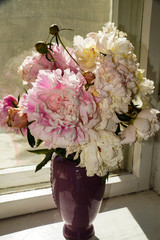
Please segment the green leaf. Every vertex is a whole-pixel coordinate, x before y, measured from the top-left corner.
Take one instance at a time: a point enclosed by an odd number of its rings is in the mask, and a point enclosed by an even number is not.
[[[27,126],[27,138],[29,145],[33,148],[35,145],[35,140],[34,136],[32,136],[29,128]]]
[[[24,135],[21,128],[20,131],[23,137],[24,137]]]
[[[120,124],[118,122],[117,127],[115,134],[118,135],[120,131]]]
[[[55,36],[57,37],[55,37],[57,45],[59,45],[59,43],[57,35]]]
[[[107,56],[108,55],[101,52],[99,53],[103,55],[103,56]]]
[[[30,122],[26,125],[28,126],[34,122],[36,121],[34,120]]]
[[[17,103],[18,102],[13,102],[11,99],[11,102],[15,108],[18,108]]]
[[[42,167],[46,165],[52,158],[52,156],[55,151],[56,150],[52,149],[50,151],[49,149],[45,157],[42,162],[39,163],[36,167],[35,172],[39,171]]]
[[[48,56],[48,51],[45,55],[47,60],[51,62],[53,62],[53,60],[51,60]]]
[[[75,30],[68,28],[70,29],[62,28],[64,29],[60,29],[60,31],[65,30],[73,31]]]
[[[119,113],[115,112],[117,116],[120,121],[127,121],[128,122],[131,118],[131,117],[123,113],[121,114],[117,114]]]
[[[36,145],[36,147],[40,146],[40,145],[43,141],[40,139],[38,139]]]
[[[18,104],[20,99],[20,94],[19,93],[17,100],[18,98]]]
[[[36,150],[28,150],[28,152],[40,155],[41,154],[45,154],[45,155],[51,150],[45,149],[38,149]]]
[[[108,171],[105,176],[101,177],[101,181],[103,185],[104,184],[107,178],[108,181],[109,175],[109,171]]]
[[[120,123],[123,127],[127,128],[128,125],[126,125],[122,123]]]
[[[66,150],[62,148],[56,148],[55,152],[56,154],[61,156],[65,158],[66,154]],[[67,158],[68,158],[68,157],[67,156]]]
[[[27,90],[24,88],[23,89],[26,94],[28,94]]]

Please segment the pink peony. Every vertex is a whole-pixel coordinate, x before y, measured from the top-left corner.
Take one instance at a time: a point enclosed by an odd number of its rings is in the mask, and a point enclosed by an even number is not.
[[[8,110],[12,107],[13,109],[15,103],[16,105],[18,104],[18,100],[13,96],[11,95],[6,96],[3,100],[0,100],[0,126],[4,128],[8,129],[7,120],[8,114]]]
[[[6,96],[3,100],[0,100],[0,126],[6,129],[7,130],[13,130],[17,133],[20,133],[20,128],[24,135],[26,135],[27,116],[23,113],[23,109],[21,107],[23,102],[25,98],[25,93],[21,98],[20,102],[18,104],[18,101],[14,96],[10,95]],[[15,107],[16,106],[18,107]]]
[[[88,137],[87,130],[97,124],[99,120],[98,117],[96,101],[94,97],[89,93],[85,91],[82,85],[86,83],[84,77],[79,73],[76,74],[68,69],[63,72],[59,69],[54,71],[47,71],[43,70],[39,71],[39,74],[37,79],[33,85],[33,88],[28,91],[28,95],[26,97],[26,101],[24,101],[24,112],[26,112],[28,116],[29,121],[35,121],[29,126],[32,134],[36,137],[44,141],[45,141],[45,145],[49,148],[64,147],[86,143],[88,141]]]
[[[32,87],[32,81],[33,83],[36,79],[39,72],[39,70],[55,70],[56,68],[53,62],[51,62],[46,58],[45,54],[41,54],[39,53],[33,52],[32,56],[28,56],[24,61],[21,66],[20,66],[18,71],[23,80],[24,80],[24,84],[28,84],[29,87]],[[78,67],[77,65],[69,55],[63,48],[60,44],[59,46],[55,43],[53,43],[52,47],[52,51],[50,51],[50,52],[54,58],[55,59],[57,68],[60,68],[62,71],[68,68],[76,73],[77,73],[78,69]],[[68,50],[73,56],[75,58],[73,51],[73,49],[69,48],[68,49]],[[51,59],[50,55],[48,53],[48,58]]]
[[[60,44],[59,46],[55,43],[53,43],[52,48],[53,53],[53,57],[55,58],[58,69],[59,68],[63,71],[68,68],[72,71],[76,73],[78,72],[79,68],[77,64],[75,62],[64,49]],[[77,60],[74,52],[74,49],[70,48],[67,47],[67,49],[74,59]]]
[[[27,118],[27,114],[25,113],[23,113],[23,109],[19,108],[13,108],[11,107],[8,111],[8,115],[7,122],[8,126],[9,126],[15,129],[19,129],[27,127],[28,122]]]

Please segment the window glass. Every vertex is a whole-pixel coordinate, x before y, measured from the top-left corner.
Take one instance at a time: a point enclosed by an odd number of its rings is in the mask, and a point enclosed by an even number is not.
[[[0,63],[0,98],[2,99],[5,95],[10,94],[14,95],[16,97],[21,93],[23,88],[22,84],[22,80],[17,73],[18,66],[22,63],[26,56],[31,55],[34,48],[35,43],[40,40],[45,40],[48,35],[48,29],[51,24],[55,23],[64,28],[71,28],[75,31],[63,31],[61,36],[67,46],[72,46],[72,40],[74,35],[80,35],[84,37],[88,32],[97,31],[109,20],[111,13],[110,1],[102,0],[98,1],[92,0],[84,1],[86,0],[68,0],[70,1],[62,0],[44,0],[46,1],[38,0],[0,0],[0,50],[1,54]],[[12,167],[30,165],[35,165],[39,160],[39,156],[31,154],[26,151],[29,147],[27,142],[22,136],[11,133],[7,133],[1,129],[0,132],[0,148],[1,150],[0,169]]]

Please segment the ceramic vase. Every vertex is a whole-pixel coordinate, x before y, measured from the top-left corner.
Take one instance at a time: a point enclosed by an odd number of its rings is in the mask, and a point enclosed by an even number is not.
[[[66,239],[73,240],[86,240],[90,238],[95,234],[93,225],[92,223],[96,216],[99,211],[103,197],[105,188],[105,184],[99,176],[95,175],[92,177],[87,177],[85,168],[78,167],[78,163],[74,161],[69,160],[60,156],[55,156],[52,161],[51,168],[51,181],[53,197],[55,202],[64,222],[63,234]]]

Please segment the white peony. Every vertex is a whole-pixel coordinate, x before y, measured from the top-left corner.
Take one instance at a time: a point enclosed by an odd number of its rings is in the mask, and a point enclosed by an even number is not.
[[[136,127],[133,125],[129,125],[128,127],[124,129],[121,135],[121,144],[131,144],[135,142],[136,140]]]
[[[134,104],[139,106],[140,107],[144,109],[150,107],[150,101],[149,97],[154,91],[155,86],[153,81],[148,79],[144,77],[144,70],[142,69],[137,69],[136,73],[137,83],[138,83],[137,86],[138,87],[137,92],[134,97],[133,102]]]
[[[160,113],[158,110],[154,109],[144,109],[146,110],[142,110],[137,116],[133,123],[133,125],[130,125],[122,132],[121,137],[122,141],[120,142],[123,144],[131,144],[135,142],[136,141],[140,141],[147,140],[151,137],[155,135],[155,132],[159,131],[160,127],[160,123],[157,118],[157,114]]]
[[[154,136],[155,134],[155,132],[159,131],[160,127],[160,123],[157,118],[157,114],[160,113],[158,110],[154,109],[144,109],[137,115],[137,119],[134,121],[134,125],[137,129],[137,136],[138,140],[148,140],[148,138]]]
[[[79,166],[84,167],[86,167],[87,173],[88,176],[92,176],[95,174],[99,175],[97,176],[102,176],[106,175],[107,171],[114,169],[123,158],[122,151],[122,147],[120,143],[120,138],[117,136],[111,131],[99,130],[101,131],[95,132],[94,131],[90,132],[90,140],[87,144],[83,145],[82,151],[80,155],[81,161],[79,165]]]
[[[132,90],[136,87],[135,86],[130,84],[131,88],[127,87],[127,84],[131,83],[132,79],[129,79],[128,76],[129,76],[128,71],[124,66],[119,67],[114,63],[113,58],[114,57],[106,55],[108,56],[106,56],[101,57],[100,65],[97,68],[95,72],[96,78],[93,86],[91,86],[91,91],[90,89],[88,90],[93,92],[93,94],[98,93],[98,96],[103,99],[99,104],[100,108],[102,112],[105,111],[105,113],[101,114],[107,117],[108,115],[109,119],[115,111],[119,113],[128,111],[128,106],[130,103],[132,94]],[[133,81],[134,83],[134,79],[133,77]]]
[[[117,37],[126,37],[127,35],[127,34],[123,32],[118,30],[116,26],[115,28],[115,24],[112,22],[107,22],[107,24],[106,22],[102,28],[104,33],[105,31],[105,33],[116,32],[117,33]]]
[[[94,70],[96,66],[96,62],[100,54],[97,50],[95,40],[92,38],[88,37],[84,39],[84,38],[78,35],[74,37],[74,44],[75,54],[81,67],[84,71],[90,71]]]
[[[153,81],[146,78],[143,78],[140,82],[138,86],[139,88],[139,94],[143,96],[147,95],[147,94],[151,95],[153,93],[154,89],[154,83]]]
[[[109,50],[110,51],[115,55],[119,56],[124,57],[128,56],[133,55],[134,48],[130,41],[126,39],[126,34],[121,31],[120,31],[113,25],[115,24],[110,22],[106,24],[105,24],[103,28],[103,31],[98,31],[98,33],[91,33],[86,36],[94,39],[96,43],[96,47],[98,50],[100,52],[104,54],[108,54]]]

